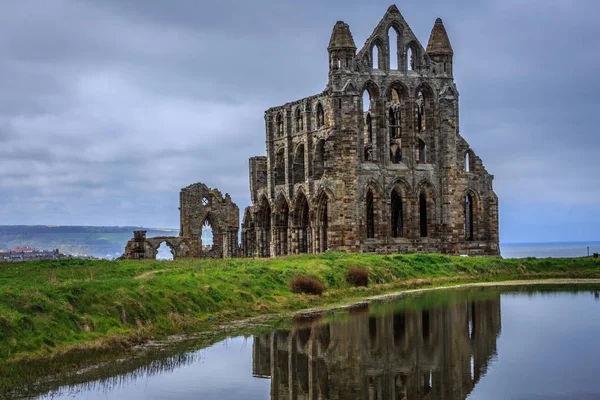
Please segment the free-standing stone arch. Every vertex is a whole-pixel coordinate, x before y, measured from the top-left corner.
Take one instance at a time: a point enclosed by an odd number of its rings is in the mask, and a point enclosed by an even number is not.
[[[180,233],[178,237],[166,237],[146,238],[145,230],[134,233],[134,238],[127,244],[125,252],[121,258],[126,259],[154,259],[161,243],[166,242],[173,252],[174,259],[189,258],[230,258],[238,256],[239,209],[227,193],[224,197],[218,189],[211,189],[202,183],[197,183],[180,190]],[[201,237],[203,225],[208,221],[213,231],[213,244],[211,248],[203,249]]]

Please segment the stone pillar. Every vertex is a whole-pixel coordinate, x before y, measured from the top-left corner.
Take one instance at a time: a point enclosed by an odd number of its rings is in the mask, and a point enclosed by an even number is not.
[[[146,235],[147,231],[143,230],[139,230],[141,231],[134,231],[134,238],[135,246],[134,255],[135,259],[145,259],[145,247]]]

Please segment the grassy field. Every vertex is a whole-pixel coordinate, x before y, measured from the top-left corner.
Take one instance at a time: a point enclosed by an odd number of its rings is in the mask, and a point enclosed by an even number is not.
[[[319,256],[301,256],[266,260],[258,259],[157,261],[94,261],[72,260],[0,264],[0,363],[49,358],[71,352],[94,351],[129,345],[171,334],[211,329],[216,323],[258,315],[291,311],[319,305],[340,303],[366,296],[400,289],[460,282],[544,278],[600,278],[600,260],[591,258],[571,259],[514,259],[453,257],[437,255],[401,255],[381,256],[358,254],[327,253]],[[290,279],[303,274],[312,276],[324,283],[325,291],[322,296],[294,294],[289,290]],[[346,282],[345,273],[352,266],[369,268],[369,288],[354,288]]]

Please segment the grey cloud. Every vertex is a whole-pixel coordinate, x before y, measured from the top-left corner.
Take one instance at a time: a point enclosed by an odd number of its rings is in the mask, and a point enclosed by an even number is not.
[[[0,13],[11,17],[0,26],[0,76],[4,77],[0,97],[0,222],[11,223],[178,225],[178,190],[198,180],[230,193],[240,206],[248,204],[248,156],[264,154],[264,109],[322,91],[327,79],[327,45],[334,22],[341,19],[349,23],[359,48],[390,4],[382,1],[244,1],[216,2],[144,0],[25,1],[0,3]],[[523,214],[523,207],[561,210],[573,206],[597,207],[600,199],[599,144],[595,120],[600,84],[595,77],[600,60],[598,27],[594,20],[600,6],[590,0],[472,1],[451,2],[435,0],[426,4],[399,4],[402,14],[425,46],[435,17],[443,17],[455,51],[455,76],[461,96],[461,132],[496,177],[495,186],[500,197],[502,240],[522,235],[517,219]]]

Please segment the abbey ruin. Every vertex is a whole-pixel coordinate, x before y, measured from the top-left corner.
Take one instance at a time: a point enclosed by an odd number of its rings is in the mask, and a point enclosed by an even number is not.
[[[453,50],[441,19],[436,20],[426,49],[422,46],[396,7],[392,5],[358,53],[349,25],[340,21],[335,24],[329,43],[329,77],[327,86],[322,93],[269,109],[265,112],[266,132],[266,155],[250,158],[250,190],[252,205],[245,210],[242,223],[241,246],[237,245],[238,222],[230,211],[228,218],[217,217],[216,211],[205,210],[202,196],[194,199],[195,203],[183,206],[180,238],[169,238],[175,257],[271,257],[293,254],[338,251],[380,253],[433,253],[483,255],[499,255],[498,199],[492,188],[493,176],[488,173],[480,159],[459,132],[458,92],[453,77]],[[151,258],[155,247],[146,238],[128,243],[125,258]],[[205,254],[198,236],[208,219],[215,233],[215,244],[210,254]],[[238,210],[230,199],[223,199],[231,210]]]

